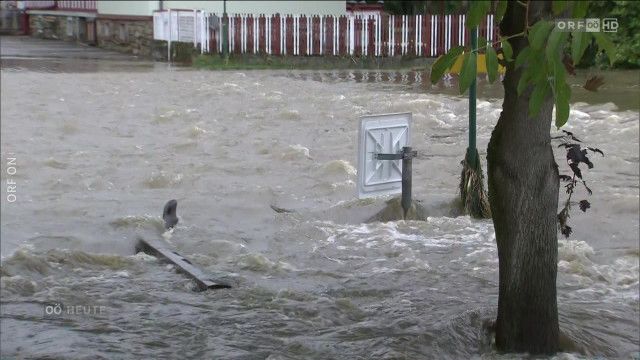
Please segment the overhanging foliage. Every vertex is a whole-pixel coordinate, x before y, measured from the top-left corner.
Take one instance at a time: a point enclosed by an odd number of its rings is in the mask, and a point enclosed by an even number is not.
[[[473,80],[478,53],[484,53],[489,81],[494,82],[497,78],[498,67],[500,63],[518,68],[522,67],[522,74],[516,90],[520,96],[529,86],[534,87],[529,99],[529,115],[533,117],[537,114],[542,103],[549,93],[553,95],[556,111],[555,127],[560,128],[567,123],[569,115],[571,89],[567,81],[567,73],[574,75],[574,67],[581,59],[590,43],[594,40],[600,48],[604,50],[612,63],[615,58],[615,46],[609,37],[603,33],[578,31],[564,32],[559,30],[553,21],[543,19],[524,27],[520,33],[501,38],[494,43],[488,43],[486,39],[480,38],[478,47],[474,49],[455,47],[436,60],[432,67],[430,77],[431,83],[437,83],[461,55],[464,59],[459,79],[459,89],[461,94],[465,92]],[[496,15],[495,20],[500,22],[505,13],[507,1],[501,0],[496,2],[486,1],[470,1],[466,25],[473,30],[487,13],[494,10]],[[552,6],[555,15],[566,14],[573,18],[582,19],[587,15],[588,1],[553,1]],[[513,60],[513,53],[509,40],[517,37],[525,37],[529,44]],[[516,1],[528,11],[529,2]]]

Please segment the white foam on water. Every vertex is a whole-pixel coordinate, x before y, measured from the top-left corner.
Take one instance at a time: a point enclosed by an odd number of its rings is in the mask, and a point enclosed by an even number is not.
[[[290,109],[283,111],[281,114],[282,118],[290,120],[299,120],[302,118],[299,111],[294,109]]]
[[[345,160],[332,160],[327,162],[322,165],[323,175],[328,176],[333,175],[337,175],[356,176],[357,171],[353,165],[349,162]]]
[[[255,253],[251,253],[249,254],[243,254],[236,257],[235,262],[239,268],[256,272],[266,273],[279,272],[283,271],[288,272],[300,271],[289,263],[282,261],[273,261],[263,254]]]
[[[146,262],[157,262],[158,258],[154,256],[147,254],[143,252],[139,252],[134,255],[131,255],[130,258],[135,261]]]
[[[172,241],[171,240],[173,236],[174,230],[175,232],[175,227],[173,228],[168,229],[161,234],[162,237],[168,244],[173,245],[174,245]]]
[[[309,148],[303,146],[299,144],[289,145],[287,149],[283,153],[281,158],[289,160],[298,159],[311,159],[310,152]]]
[[[114,274],[115,277],[124,278],[129,278],[130,276],[129,272],[125,270],[121,270],[123,271],[118,271],[115,273]]]
[[[584,112],[578,110],[572,109],[570,111],[570,115],[569,115],[571,120],[580,120],[587,119],[591,117],[590,115]]]
[[[581,288],[575,293],[566,294],[571,297],[581,298],[585,292],[591,294],[588,298],[597,298],[603,301],[621,301],[633,304],[638,304],[639,298],[638,290],[639,282],[639,259],[637,254],[629,254],[613,259],[612,263],[604,264],[596,263],[593,259],[596,255],[594,249],[584,241],[576,240],[559,240],[558,254],[559,258],[558,267],[559,274],[565,277],[564,285],[575,286]]]
[[[207,130],[203,129],[196,125],[195,125],[188,129],[189,137],[193,138],[197,138],[207,133]]]
[[[128,227],[141,228],[146,226],[150,226],[159,229],[164,229],[164,222],[160,216],[148,214],[142,215],[127,215],[123,217],[120,217],[110,222],[110,225],[116,228],[124,227]]]
[[[153,189],[163,188],[170,187],[177,185],[181,183],[183,179],[183,174],[179,173],[173,173],[162,170],[160,171],[155,171],[143,181],[145,187]]]
[[[365,244],[369,247],[381,244],[390,244],[396,247],[404,247],[409,243],[416,243],[428,247],[444,248],[462,244],[492,246],[492,234],[489,234],[489,227],[482,223],[478,226],[467,226],[454,234],[448,233],[446,229],[442,229],[440,233],[427,235],[420,227],[408,226],[402,222],[390,222],[352,225],[336,224],[328,222],[325,226],[317,226],[327,235],[326,242],[331,243],[337,242],[342,243]],[[436,218],[430,217],[427,222],[434,224],[464,223],[470,225],[469,219],[459,220],[452,218]],[[401,231],[398,226],[404,226]]]
[[[480,100],[477,103],[477,108],[480,109],[491,108],[492,106],[491,102]]]
[[[331,184],[332,189],[347,188],[355,188],[355,183],[353,180],[349,179],[341,182],[336,182]]]

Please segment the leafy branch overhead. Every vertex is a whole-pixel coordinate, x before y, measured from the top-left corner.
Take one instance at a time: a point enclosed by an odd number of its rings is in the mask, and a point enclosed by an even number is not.
[[[556,127],[560,128],[567,122],[569,115],[569,104],[571,89],[567,81],[567,73],[575,75],[574,67],[583,56],[592,39],[606,52],[612,63],[615,56],[615,48],[612,41],[603,33],[577,31],[565,32],[558,29],[552,19],[543,19],[525,27],[520,33],[503,37],[492,43],[480,37],[476,50],[459,46],[451,48],[446,54],[438,58],[432,67],[430,79],[433,84],[437,83],[459,58],[463,58],[463,65],[460,72],[459,81],[460,94],[466,92],[475,77],[479,52],[484,54],[489,82],[493,83],[498,77],[498,65],[504,65],[523,69],[516,91],[520,97],[527,89],[532,89],[529,95],[529,116],[534,117],[538,114],[542,104],[550,94],[553,98],[556,110]],[[501,21],[506,11],[508,1],[469,1],[469,10],[466,23],[467,28],[475,29],[488,12],[495,11],[495,21]],[[585,18],[589,1],[552,1],[554,15],[579,19]],[[513,60],[513,51],[509,40],[518,37],[527,38],[528,44]],[[583,87],[590,91],[596,91],[603,82],[602,78],[590,78]],[[529,12],[528,1],[516,1]]]

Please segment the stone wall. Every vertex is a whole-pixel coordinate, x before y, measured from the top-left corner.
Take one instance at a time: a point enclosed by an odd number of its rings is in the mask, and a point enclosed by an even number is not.
[[[151,57],[152,53],[153,37],[153,21],[151,17],[147,18],[134,18],[130,19],[124,18],[97,18],[97,34],[98,46],[104,48],[146,57]]]
[[[83,17],[71,16],[65,16],[46,14],[31,14],[29,17],[29,26],[31,35],[36,37],[50,39],[56,39],[68,41],[75,41],[86,42],[89,37],[87,33],[87,22],[93,21]]]

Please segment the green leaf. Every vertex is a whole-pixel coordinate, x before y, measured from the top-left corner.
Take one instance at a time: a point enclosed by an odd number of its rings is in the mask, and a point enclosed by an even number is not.
[[[509,62],[512,61],[513,51],[511,46],[508,40],[502,39],[501,38],[501,43],[505,60],[505,61]]]
[[[581,19],[585,17],[586,16],[589,4],[589,1],[584,1],[581,0],[577,1],[573,1],[572,17],[575,18]]]
[[[559,87],[555,94],[556,116],[555,124],[558,129],[565,125],[568,119],[569,115],[569,101],[571,93],[570,87],[565,83]]]
[[[561,60],[559,49],[559,46],[564,44],[568,38],[569,32],[562,32],[555,30],[551,32],[551,33],[548,39],[546,48],[545,53],[547,59],[553,59],[559,61]]]
[[[568,6],[569,2],[567,1],[560,1],[554,0],[552,3],[552,10],[554,14],[554,15],[558,15],[565,10]]]
[[[516,68],[521,66],[528,60],[529,56],[532,52],[531,48],[528,46],[521,50],[521,51],[518,55],[515,62],[515,66]]]
[[[571,43],[572,59],[574,64],[578,64],[580,61],[584,53],[590,42],[592,35],[589,33],[576,31],[571,33],[572,35],[572,45]]]
[[[541,49],[554,26],[554,23],[546,20],[539,20],[530,30],[528,36],[529,43],[532,48],[537,50]]]
[[[459,88],[461,94],[465,92],[469,87],[476,77],[477,63],[477,57],[476,53],[466,53],[465,56],[459,79]]]
[[[550,88],[547,81],[544,80],[540,82],[536,82],[534,85],[534,89],[529,100],[529,117],[535,117],[539,113],[541,106],[546,96],[549,92]]]
[[[519,97],[523,92],[529,84],[536,83],[546,81],[547,73],[547,67],[546,62],[542,61],[535,64],[529,64],[529,66],[525,67],[522,73],[517,86],[517,93]]]
[[[432,66],[431,69],[430,79],[432,84],[436,84],[442,77],[447,69],[451,68],[451,67],[455,62],[458,56],[462,53],[464,49],[461,45],[450,49],[446,54],[438,58]]]
[[[482,19],[486,14],[489,11],[491,2],[489,1],[473,1],[469,3],[469,10],[468,15],[466,21],[466,25],[468,29],[472,29],[479,25]]]
[[[615,58],[616,53],[615,46],[608,36],[603,33],[598,32],[594,32],[593,35],[600,49],[604,49],[609,59],[611,65],[613,65]]]
[[[561,61],[556,61],[552,59],[547,59],[551,68],[553,72],[554,88],[557,92],[564,83],[565,85],[566,74],[566,70],[564,66]]]
[[[494,48],[492,46],[488,46],[486,52],[486,65],[489,82],[492,83],[496,80],[498,72],[498,64],[497,55]]]
[[[478,38],[478,42],[477,47],[479,51],[487,46],[487,39],[481,36],[479,37]]]
[[[517,86],[517,95],[520,96],[529,84],[529,80],[531,79],[533,73],[532,66],[530,66],[526,68],[525,69],[522,73]]]
[[[496,22],[500,22],[504,16],[505,12],[506,14],[507,5],[507,1],[505,0],[499,0],[497,5],[496,16]]]
[[[559,128],[563,126],[567,122],[569,114],[569,108],[570,88],[566,83],[566,71],[563,64],[559,61],[552,62],[554,78],[553,82],[556,110],[556,127]]]

